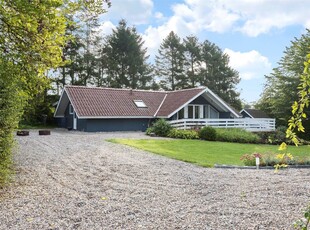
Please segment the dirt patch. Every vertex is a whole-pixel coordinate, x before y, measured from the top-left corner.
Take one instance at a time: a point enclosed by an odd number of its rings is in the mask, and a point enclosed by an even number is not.
[[[310,169],[289,169],[276,174],[271,170],[218,169],[204,168],[145,152],[129,147],[107,142],[103,139],[116,138],[149,138],[142,133],[85,133],[60,130],[52,130],[51,135],[39,136],[37,131],[31,131],[29,136],[16,138],[19,143],[19,150],[15,157],[18,171],[13,185],[5,190],[5,194],[0,201],[0,229],[293,229],[292,223],[302,216],[302,211],[310,197]]]

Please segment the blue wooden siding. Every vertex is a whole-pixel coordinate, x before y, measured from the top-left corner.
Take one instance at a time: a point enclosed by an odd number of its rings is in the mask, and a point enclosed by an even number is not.
[[[203,105],[208,104],[210,103],[202,96],[200,96],[191,102],[189,103],[192,104],[205,104]]]
[[[244,111],[242,111],[241,114],[243,118],[252,118]]]
[[[199,96],[199,97],[189,103],[189,105],[210,105],[213,109],[217,111],[218,110],[215,108],[211,105],[210,104],[203,96]],[[220,112],[218,111],[219,113],[219,118],[232,118],[231,112]],[[176,120],[177,118],[177,113],[175,114],[170,118],[167,120]],[[215,118],[214,116],[213,118]]]
[[[78,130],[82,131],[91,132],[101,132],[120,131],[145,131],[148,127],[152,120],[148,119],[78,119],[77,126]]]

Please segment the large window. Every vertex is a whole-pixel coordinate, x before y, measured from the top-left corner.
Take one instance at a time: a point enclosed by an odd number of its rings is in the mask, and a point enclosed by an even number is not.
[[[200,117],[200,106],[198,105],[199,106],[194,106],[195,108],[195,119],[199,119]]]
[[[188,118],[193,119],[199,119],[200,117],[200,109],[201,111],[200,105],[189,105],[188,108]]]
[[[219,112],[212,107],[210,105],[210,118],[216,119],[219,118]]]
[[[204,118],[209,118],[209,105],[204,105],[203,119]]]
[[[194,118],[193,114],[194,110],[192,105],[189,105],[188,108],[188,117],[189,119],[193,119]]]
[[[180,110],[177,114],[177,119],[182,119],[186,118],[191,119],[198,119],[219,118],[219,112],[214,108],[210,105],[188,105],[188,106]]]
[[[184,117],[184,108],[182,109],[178,112],[178,119],[183,119]]]

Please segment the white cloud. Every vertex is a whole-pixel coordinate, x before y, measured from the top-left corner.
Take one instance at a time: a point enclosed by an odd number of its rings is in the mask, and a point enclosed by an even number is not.
[[[107,13],[103,15],[102,19],[105,20],[117,20],[124,19],[130,22],[130,24],[136,25],[147,24],[152,16],[153,4],[152,0],[112,0],[111,2],[112,6],[109,8]]]
[[[271,64],[268,59],[268,58],[260,54],[258,51],[254,50],[247,52],[237,52],[227,48],[223,51],[230,56],[230,66],[239,71],[239,76],[240,74],[241,79],[246,80],[256,79],[265,77],[263,76],[271,71]]]
[[[184,20],[189,28],[194,28],[199,31],[203,31],[203,30],[221,33],[229,31],[239,31],[249,36],[255,37],[263,33],[267,33],[274,28],[280,29],[292,25],[302,25],[306,27],[310,25],[310,20],[308,11],[310,3],[300,0],[293,1],[291,0],[240,0],[236,1],[228,0],[186,0],[182,3],[176,4],[172,7],[174,15],[172,17],[178,16],[180,20]]]
[[[159,19],[163,19],[164,17],[164,15],[160,12],[155,12],[154,17],[155,15],[155,18]]]
[[[102,37],[104,37],[111,34],[113,29],[117,28],[116,27],[111,21],[106,21],[103,23],[96,29]]]

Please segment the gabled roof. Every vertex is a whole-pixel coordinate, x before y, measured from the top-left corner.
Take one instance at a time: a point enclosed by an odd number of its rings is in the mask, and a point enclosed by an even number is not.
[[[239,112],[241,113],[244,112],[250,116],[252,118],[270,118],[265,112],[260,110],[254,109],[243,109]]]
[[[76,113],[79,118],[150,118],[159,117],[168,118],[196,98],[205,93],[211,91],[207,88],[203,87],[173,91],[156,91],[124,89],[75,86],[65,86],[58,105],[55,112],[55,117],[63,117],[69,102],[70,101]],[[145,107],[138,107],[135,101],[141,101],[147,106]],[[235,112],[232,110],[228,109],[228,111]],[[220,103],[224,103],[221,100]]]

